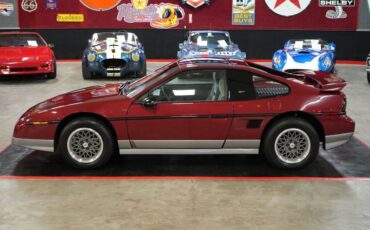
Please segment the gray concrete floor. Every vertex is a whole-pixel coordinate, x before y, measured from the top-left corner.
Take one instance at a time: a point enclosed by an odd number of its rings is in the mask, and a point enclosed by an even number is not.
[[[226,181],[172,180],[97,180],[81,181],[59,180],[18,180],[0,179],[0,229],[299,229],[370,229],[370,181]],[[98,80],[84,81],[81,76],[80,63],[58,63],[58,77],[54,80],[32,80],[0,81],[0,148],[9,144],[14,124],[26,109],[38,102],[61,93],[87,86],[109,82],[117,82],[121,80]],[[337,65],[338,74],[348,81],[345,91],[348,97],[348,113],[357,123],[355,135],[370,145],[370,109],[369,105],[370,87],[366,79],[365,66]],[[149,63],[149,72],[164,64],[162,63]]]

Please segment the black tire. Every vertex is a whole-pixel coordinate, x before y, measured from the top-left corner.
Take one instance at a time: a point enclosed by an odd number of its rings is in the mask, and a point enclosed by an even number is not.
[[[139,72],[137,74],[138,79],[139,78],[143,77],[147,75],[147,65],[145,61],[143,65],[143,66]]]
[[[109,161],[116,150],[115,138],[109,128],[98,120],[92,118],[84,117],[72,121],[65,126],[60,134],[57,149],[57,151],[66,162],[75,168],[88,169],[99,168]],[[82,154],[92,154],[89,156]],[[90,139],[87,139],[89,135]],[[93,149],[94,145],[96,149]]]
[[[370,73],[368,71],[367,75],[367,79],[369,84],[370,84]]]
[[[91,79],[93,75],[92,72],[88,71],[84,63],[82,63],[82,73],[83,77],[86,81],[86,79]]]
[[[47,74],[47,79],[55,79],[57,75],[57,65],[55,61],[54,64],[54,72],[50,73]]]
[[[286,169],[296,169],[304,167],[313,161],[316,157],[318,155],[320,142],[317,132],[311,124],[300,118],[289,117],[278,121],[267,131],[262,143],[262,151],[269,163],[279,168]],[[284,155],[288,153],[297,153],[300,145],[303,152],[298,153],[299,155],[292,159]],[[296,138],[289,136],[291,134],[296,135]]]

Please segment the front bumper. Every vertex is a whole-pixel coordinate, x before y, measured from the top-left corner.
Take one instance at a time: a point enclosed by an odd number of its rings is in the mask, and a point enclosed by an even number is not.
[[[51,65],[47,66],[49,67],[36,67],[38,66],[30,67],[13,67],[9,66],[8,68],[4,68],[0,69],[0,76],[7,76],[26,75],[33,75],[46,74],[54,72],[54,67]]]
[[[54,152],[54,140],[50,140],[34,139],[29,139],[17,138],[13,137],[12,140],[12,144],[28,148],[35,150],[37,150],[49,152]]]
[[[121,77],[139,72],[144,66],[144,61],[132,62],[134,61],[127,61],[126,65],[122,67],[116,66],[118,67],[114,67],[104,68],[103,64],[99,61],[94,61],[96,62],[87,62],[87,67],[88,71],[100,76],[109,77]]]

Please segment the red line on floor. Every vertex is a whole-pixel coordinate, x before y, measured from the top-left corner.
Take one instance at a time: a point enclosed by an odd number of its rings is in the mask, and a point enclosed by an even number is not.
[[[1,153],[8,148],[11,144],[9,144],[7,145],[2,148],[0,148],[0,153]]]
[[[370,147],[366,142],[362,140],[358,137],[357,136],[353,136],[353,138],[369,149],[370,149]]]
[[[370,181],[370,178],[366,177],[308,177],[240,177],[208,176],[105,176],[107,177],[101,176],[0,176],[0,180],[64,180],[69,180],[73,181],[84,180],[102,180],[106,181],[117,180],[137,180],[141,181],[146,180],[187,180],[210,181]]]
[[[361,61],[345,60],[337,60],[336,63],[339,64],[358,65],[366,65],[365,61]],[[157,62],[162,63],[173,62],[177,60],[178,59],[147,59],[147,62],[151,63],[152,62]],[[81,62],[81,59],[61,59],[56,61],[62,63],[66,63],[70,62],[73,63],[77,62]],[[253,62],[268,63],[272,61],[269,59],[248,59],[248,61]]]

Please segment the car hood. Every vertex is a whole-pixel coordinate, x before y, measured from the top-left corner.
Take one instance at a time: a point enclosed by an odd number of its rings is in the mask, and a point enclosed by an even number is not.
[[[119,93],[119,88],[121,84],[106,84],[104,85],[94,86],[81,89],[62,94],[50,99],[43,102],[35,106],[34,109],[39,111],[62,106],[69,106],[67,105],[86,103],[92,101],[98,101],[98,100],[113,96],[117,96]]]
[[[319,52],[307,50],[289,50],[291,51],[287,51],[287,52],[292,58],[295,62],[300,63],[310,62],[316,57],[322,54],[324,52]]]
[[[43,47],[0,47],[0,63],[17,62],[41,61],[48,61],[45,59],[50,59],[52,56],[52,52],[49,47],[45,46],[41,46]]]

